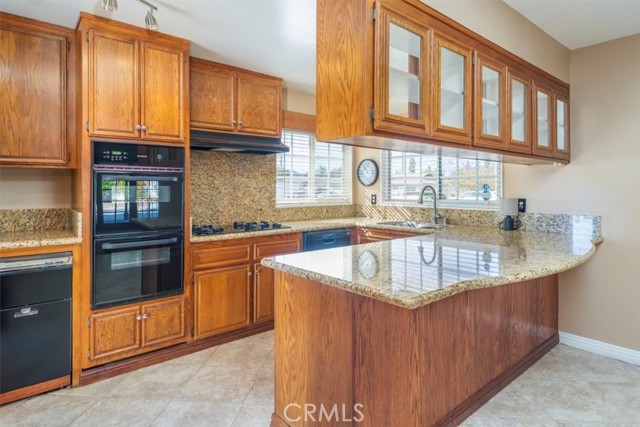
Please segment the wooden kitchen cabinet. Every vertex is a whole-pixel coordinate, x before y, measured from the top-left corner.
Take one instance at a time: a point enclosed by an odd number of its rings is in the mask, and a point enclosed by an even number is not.
[[[420,234],[415,233],[383,229],[367,228],[358,227],[356,230],[355,244],[360,244],[371,243],[400,238],[414,237]]]
[[[520,164],[547,164],[558,161],[569,163],[568,115],[554,116],[555,109],[568,110],[569,85],[489,41],[418,0],[354,0],[350,2],[318,0],[317,5],[316,138],[320,140],[370,148],[417,152],[428,155],[437,155]],[[538,114],[534,106],[535,101],[534,82],[550,90],[548,118]],[[537,116],[548,121],[548,138],[535,145]],[[550,144],[559,136],[565,141],[556,147]],[[565,103],[557,104],[554,97],[565,99]]]
[[[194,272],[194,340],[217,334],[249,325],[251,321],[250,312],[251,278],[252,270],[250,264],[244,264],[239,266],[223,267]]]
[[[188,80],[186,59],[189,49],[189,42],[157,33],[153,33],[121,23],[106,23],[88,14],[81,14],[80,30],[86,44],[88,91],[88,114],[85,126],[89,136],[178,143],[184,143],[187,129],[185,124]]]
[[[4,13],[0,13],[0,95],[3,101],[0,113],[0,166],[70,167],[74,165],[75,102],[74,97],[74,69],[75,39],[73,30]]]
[[[197,243],[192,245],[192,264],[194,271],[194,340],[248,327],[252,325],[273,321],[274,274],[272,269],[261,267],[260,261],[266,257],[298,252],[301,248],[301,236],[298,232],[293,234],[277,235],[254,238],[225,240]]]
[[[281,136],[282,108],[282,83],[281,79],[191,57],[190,64],[190,128],[197,130],[277,137]]]
[[[532,150],[532,144],[531,139],[532,131],[531,127],[532,117],[532,103],[531,99],[532,89],[532,80],[525,75],[512,70],[508,70],[507,85],[507,101],[506,105],[507,115],[507,150],[531,154]]]
[[[428,94],[432,83],[428,59],[431,36],[431,30],[403,16],[400,11],[382,4],[379,13],[376,25],[377,41],[380,51],[376,56],[375,79],[379,84],[375,86],[374,127],[381,130],[394,131],[424,136],[429,132],[431,111]]]
[[[506,129],[507,117],[507,67],[503,64],[478,54],[475,61],[475,83],[474,136],[473,145],[501,149],[507,149],[507,133]]]
[[[301,251],[301,239],[299,235],[287,235],[283,236],[274,236],[270,238],[263,238],[254,244],[254,278],[253,311],[253,319],[254,323],[260,323],[273,320],[274,308],[274,271],[269,268],[263,268],[260,263],[263,258],[273,256],[295,253]]]
[[[89,348],[88,352],[89,366],[98,365],[180,343],[186,341],[185,314],[185,299],[182,295],[149,302],[94,311],[89,318]]]
[[[442,33],[436,32],[434,39],[434,71],[435,76],[434,87],[434,117],[433,136],[441,137],[450,141],[470,145],[472,137],[472,49]]]

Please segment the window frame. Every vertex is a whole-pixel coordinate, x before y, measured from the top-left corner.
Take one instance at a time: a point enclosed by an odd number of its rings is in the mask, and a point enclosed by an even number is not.
[[[315,171],[315,144],[319,142],[325,144],[339,146],[344,150],[343,171],[343,179],[346,192],[344,199],[307,198],[298,200],[294,199],[290,199],[286,201],[279,199],[278,194],[278,168],[279,156],[291,154],[290,152],[284,153],[278,153],[276,156],[276,191],[275,200],[277,208],[313,207],[334,206],[347,206],[353,204],[353,166],[353,149],[351,146],[326,142],[317,140],[315,132],[308,130],[297,129],[289,127],[283,127],[282,132],[282,138],[285,139],[285,132],[289,132],[297,134],[302,134],[311,137],[309,151],[309,171]],[[316,173],[310,174],[309,178],[310,187],[315,188]],[[330,178],[331,171],[327,169],[328,178]]]
[[[429,194],[421,206],[417,201],[399,200],[395,200],[388,197],[390,192],[391,180],[390,155],[393,150],[383,150],[381,154],[381,165],[380,172],[381,182],[380,187],[381,201],[381,205],[388,206],[396,206],[426,208],[432,208],[432,199]],[[496,193],[496,200],[485,201],[483,200],[458,200],[438,199],[438,207],[445,209],[457,209],[499,211],[500,200],[503,196],[504,186],[504,164],[499,162],[494,163],[499,163],[498,176],[499,178],[497,191],[491,190]],[[452,157],[433,154],[432,156],[436,158],[436,163],[438,166],[438,175],[434,179],[437,183],[436,188],[439,192],[442,187],[442,180],[455,179],[460,180],[459,167],[458,168],[457,178],[447,178],[442,176],[442,158],[454,158]],[[478,175],[478,171],[476,167],[475,181],[487,175]],[[461,160],[486,161],[482,159],[472,159],[456,158]],[[409,153],[396,151],[396,153],[408,154],[425,155],[420,153]],[[428,185],[425,183],[423,184],[421,178],[421,185]]]

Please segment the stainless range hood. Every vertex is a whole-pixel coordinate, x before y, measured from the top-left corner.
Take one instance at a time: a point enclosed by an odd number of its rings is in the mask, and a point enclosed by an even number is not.
[[[208,150],[226,152],[242,152],[256,154],[262,154],[285,153],[290,149],[278,138],[261,137],[242,135],[236,135],[220,133],[190,130],[190,145],[192,149]]]

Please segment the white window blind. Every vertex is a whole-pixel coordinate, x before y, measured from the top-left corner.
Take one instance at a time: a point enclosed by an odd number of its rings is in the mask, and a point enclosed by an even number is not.
[[[497,209],[499,205],[498,201],[502,194],[502,163],[487,161],[389,151],[385,151],[382,155],[381,175],[382,179],[382,198],[384,202],[406,204],[416,204],[421,190],[426,185],[431,185],[438,191],[439,205],[443,207],[451,207],[485,209]],[[484,184],[489,186],[489,200],[484,199],[487,195],[482,193]],[[431,195],[428,191],[425,195],[425,205],[430,206]]]
[[[276,202],[277,206],[352,204],[352,162],[351,147],[315,141],[315,134],[289,130],[283,130],[282,140],[291,150],[287,153],[277,154],[277,163]]]

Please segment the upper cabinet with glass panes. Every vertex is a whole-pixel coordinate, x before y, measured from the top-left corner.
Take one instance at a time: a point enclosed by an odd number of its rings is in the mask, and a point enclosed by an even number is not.
[[[316,125],[318,139],[358,146],[529,164],[569,161],[569,86],[565,83],[476,34],[417,0],[352,0],[348,2],[317,0],[317,51]]]

